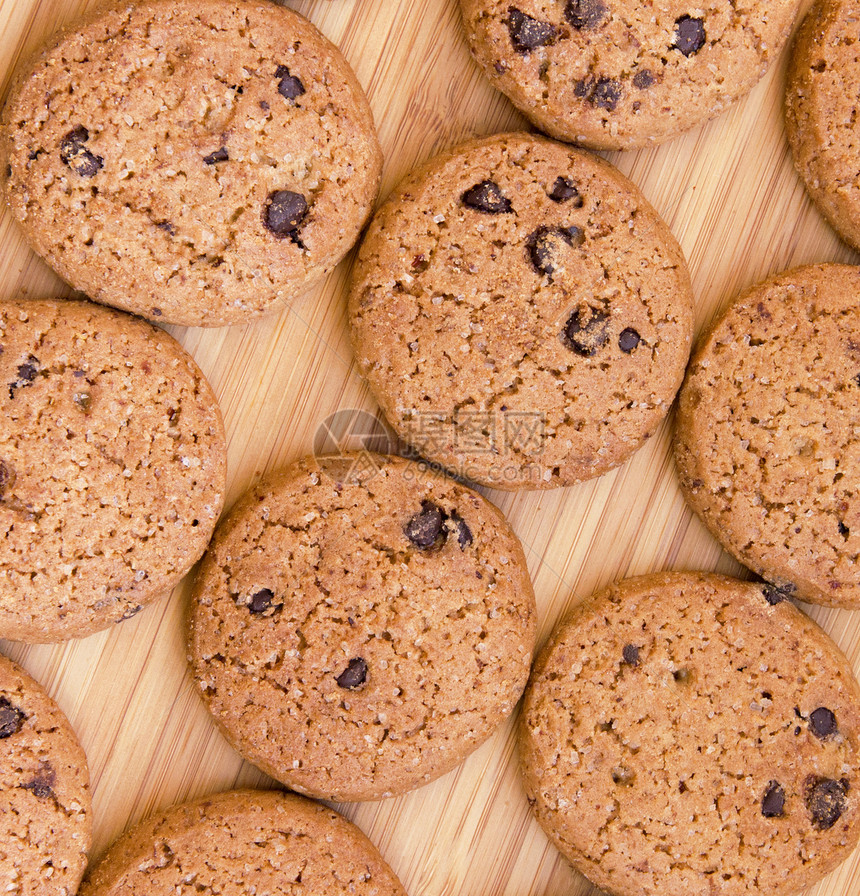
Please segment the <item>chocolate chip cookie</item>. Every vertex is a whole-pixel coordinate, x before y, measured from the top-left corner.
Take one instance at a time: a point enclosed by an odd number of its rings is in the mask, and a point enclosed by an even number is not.
[[[819,0],[809,11],[796,35],[788,71],[785,98],[785,123],[796,167],[817,207],[843,239],[860,249],[860,147],[856,122],[860,87],[860,4],[854,0]]]
[[[92,810],[86,757],[66,717],[42,687],[12,661],[0,655],[0,877],[4,892],[24,896],[67,896],[75,893],[85,870],[92,839]]]
[[[681,0],[641,3],[628,0],[460,0],[467,34],[473,55],[491,80],[537,126],[552,136],[594,148],[621,149],[657,144],[721,113],[731,103],[748,92],[764,73],[786,40],[799,6],[799,0],[773,0],[740,4],[723,2],[700,6]]]
[[[217,400],[199,368],[172,337],[147,322],[90,303],[48,300],[0,303],[0,554],[0,637],[42,642],[84,636],[136,613],[144,605],[169,592],[204,552],[223,504],[226,458],[225,435]]]
[[[406,896],[401,884],[375,848],[359,829],[335,811],[295,795],[269,791],[235,791],[204,798],[154,815],[120,837],[95,867],[89,870],[79,896],[170,896],[187,891],[235,896],[254,894],[310,893],[316,896]]]
[[[794,269],[764,281],[739,297],[702,341],[693,358],[680,396],[675,451],[684,496],[728,551],[783,591],[808,602],[860,608],[860,385],[860,310],[857,305],[860,267],[828,264]]]
[[[598,475],[620,464],[652,434],[667,412],[684,373],[692,334],[692,293],[685,260],[669,230],[634,185],[609,164],[591,154],[528,134],[504,134],[467,143],[442,154],[405,180],[375,216],[360,250],[350,294],[350,322],[357,363],[393,428],[424,457],[476,482],[500,488],[547,488],[575,483]]]
[[[188,656],[203,699],[232,745],[260,768],[298,792],[335,800],[369,800],[402,793],[445,773],[478,747],[511,712],[527,680],[535,635],[534,597],[520,543],[499,511],[478,494],[411,461],[366,453],[300,461],[251,490],[217,531],[194,585]]]
[[[9,204],[32,246],[70,283],[94,299],[162,322],[206,326],[228,324],[258,315],[296,295],[328,272],[349,250],[369,214],[379,183],[381,156],[368,103],[355,76],[337,49],[300,15],[266,0],[151,0],[114,6],[54,39],[17,77],[0,121],[0,181]]]
[[[583,601],[553,635],[537,661],[524,703],[519,736],[526,789],[539,823],[576,868],[612,896],[662,896],[666,894],[742,896],[765,893],[786,896],[810,886],[850,854],[860,835],[860,692],[848,662],[833,642],[775,589],[711,575],[667,573],[627,580]]]

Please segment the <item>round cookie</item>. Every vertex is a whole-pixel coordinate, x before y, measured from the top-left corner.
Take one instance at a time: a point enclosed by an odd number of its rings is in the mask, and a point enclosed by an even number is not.
[[[612,896],[662,896],[666,893],[732,896],[786,896],[811,885],[849,855],[860,835],[860,693],[847,660],[822,630],[771,588],[706,574],[665,573],[626,580],[582,602],[556,631],[538,658],[525,698],[519,734],[525,786],[537,819],[559,849],[588,878]]]
[[[490,79],[537,127],[558,138],[601,149],[627,149],[659,143],[717,115],[754,86],[785,42],[799,7],[799,0],[761,0],[744,4],[721,2],[702,7],[682,0],[658,0],[646,3],[623,0],[460,0],[471,51]]]
[[[204,552],[223,505],[226,469],[225,435],[217,400],[199,368],[172,337],[149,323],[90,303],[49,300],[0,303],[0,505],[0,637],[43,642],[87,635],[133,614],[174,587]]]
[[[120,837],[95,867],[90,869],[78,896],[169,896],[188,891],[234,896],[299,892],[322,896],[406,896],[401,884],[375,848],[357,827],[333,810],[295,795],[271,791],[233,791],[197,800],[154,815]]]
[[[336,800],[371,800],[402,793],[448,772],[486,739],[513,709],[526,683],[535,637],[534,597],[521,546],[500,512],[477,493],[406,460],[366,453],[300,461],[250,491],[218,530],[194,583],[188,658],[206,704],[231,744],[258,767],[301,793]]]
[[[809,11],[796,35],[787,75],[785,102],[785,124],[796,168],[816,206],[843,239],[860,249],[860,149],[856,120],[860,79],[860,3],[849,0],[819,0]]]
[[[692,291],[684,257],[671,233],[637,188],[604,160],[561,144],[526,134],[503,134],[457,146],[406,179],[377,213],[362,244],[350,294],[350,322],[357,363],[396,433],[426,458],[478,483],[499,488],[545,488],[566,485],[594,477],[622,463],[654,431],[667,412],[683,376],[692,334]]]
[[[12,661],[0,655],[0,878],[5,893],[33,896],[67,896],[76,892],[87,865],[87,855],[92,839],[92,811],[86,757],[66,717],[42,687]]]
[[[695,352],[680,394],[674,452],[685,497],[723,546],[745,564],[786,593],[806,601],[844,607],[860,607],[860,415],[860,310],[857,305],[860,267],[828,264],[795,269],[772,277],[741,295],[709,332]]]
[[[73,30],[59,35],[20,73],[10,93],[0,124],[0,179],[8,202],[32,246],[70,283],[94,299],[163,322],[204,326],[228,324],[258,315],[296,295],[328,272],[352,246],[369,214],[377,192],[382,160],[369,106],[357,79],[338,50],[299,14],[265,0],[150,0],[111,7]]]

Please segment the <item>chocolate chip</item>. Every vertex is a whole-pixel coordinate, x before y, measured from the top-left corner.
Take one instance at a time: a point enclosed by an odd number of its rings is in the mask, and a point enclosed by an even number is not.
[[[461,197],[463,203],[468,207],[480,212],[490,214],[510,213],[512,209],[511,203],[502,193],[498,185],[490,180],[485,180],[466,190]]]
[[[16,476],[12,467],[4,461],[0,459],[0,499],[3,497],[7,490],[11,488],[15,481]]]
[[[777,781],[770,781],[762,799],[761,806],[761,812],[763,816],[769,818],[782,817],[784,813],[785,794],[783,789]]]
[[[513,48],[520,54],[526,54],[537,47],[546,46],[552,43],[556,36],[556,28],[551,23],[540,21],[526,14],[514,7],[508,7],[509,17],[507,23]]]
[[[229,156],[227,148],[223,146],[203,158],[204,163],[208,165],[212,165],[220,162],[229,161]]]
[[[339,687],[349,690],[353,690],[365,683],[367,676],[367,662],[362,658],[358,657],[350,660],[345,670],[336,677],[336,681]]]
[[[606,5],[600,0],[567,0],[564,11],[564,16],[568,23],[578,30],[591,29],[597,26],[607,13]]]
[[[612,111],[616,108],[622,94],[622,88],[620,82],[614,80],[606,77],[601,77],[596,82],[587,100],[593,105]]]
[[[684,15],[676,20],[674,36],[672,46],[688,57],[699,51],[705,43],[706,38],[703,19]]]
[[[42,799],[53,797],[54,793],[50,786],[45,782],[37,780],[34,780],[23,785],[22,784],[23,789],[31,791],[37,798]]]
[[[467,524],[455,511],[449,516],[456,528],[458,544],[462,550],[473,543],[473,535]]]
[[[850,533],[849,527],[845,525],[842,521],[838,521],[838,531],[842,536],[847,538]]]
[[[526,239],[526,247],[531,264],[539,272],[550,276],[562,263],[566,253],[566,247],[580,246],[584,241],[584,234],[580,228],[573,226],[565,228],[558,228],[541,226]]]
[[[792,584],[788,584],[779,587],[772,585],[764,585],[762,588],[762,594],[770,605],[775,605],[787,599],[789,594],[795,591],[797,587]]]
[[[609,313],[589,306],[580,306],[571,315],[566,324],[562,334],[562,341],[565,346],[584,357],[591,357],[608,343],[608,331]]]
[[[623,330],[619,336],[618,344],[620,349],[626,353],[631,353],[638,345],[641,340],[640,334],[635,329],[628,327]]]
[[[279,190],[269,194],[264,207],[263,220],[266,227],[270,232],[279,237],[288,237],[294,242],[299,243],[298,231],[308,211],[308,206],[306,200],[301,194],[288,190]]]
[[[306,92],[301,80],[297,77],[291,74],[288,67],[279,64],[274,75],[279,79],[278,88],[278,92],[286,99],[293,101]]]
[[[21,730],[25,720],[27,718],[24,712],[15,706],[6,697],[0,697],[0,739],[5,739]]]
[[[35,380],[39,370],[39,360],[31,354],[26,361],[17,368],[18,379],[9,384],[9,390],[10,398],[14,398],[16,389],[28,386]]]
[[[833,779],[821,777],[810,777],[807,782],[805,802],[814,826],[819,830],[826,830],[833,826],[846,809],[846,796],[849,788],[846,780],[837,781]]]
[[[78,125],[63,138],[60,143],[60,157],[62,162],[82,177],[93,177],[103,166],[103,158],[95,155],[85,148],[84,144],[89,140],[89,133],[86,127],[82,125]]]
[[[583,207],[584,201],[574,183],[568,178],[559,175],[547,196],[554,202],[560,203],[573,200],[573,207],[578,208]]]
[[[632,644],[627,644],[623,647],[622,654],[624,663],[629,665],[636,666],[639,664],[639,647]]]
[[[646,69],[644,69],[637,72],[632,79],[633,85],[638,89],[642,90],[650,88],[655,82],[655,77],[651,71]]]
[[[175,236],[175,228],[169,221],[164,221],[155,223],[155,225],[157,228],[162,230],[167,233],[171,236]],[[162,312],[158,311],[158,315]]]
[[[412,516],[404,528],[405,535],[415,546],[423,550],[429,549],[435,546],[440,537],[444,538],[443,526],[444,522],[444,515],[442,509],[430,501],[424,499],[421,506],[421,511]]]
[[[838,729],[835,715],[829,708],[823,707],[818,707],[810,713],[809,719],[810,723],[810,727],[814,735],[821,739],[824,739],[836,733]]]
[[[248,605],[249,611],[254,614],[262,614],[271,607],[275,595],[271,589],[265,588],[251,595]]]

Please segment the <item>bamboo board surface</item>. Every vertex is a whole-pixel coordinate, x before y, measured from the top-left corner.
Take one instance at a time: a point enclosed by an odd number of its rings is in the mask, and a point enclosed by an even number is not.
[[[187,580],[168,598],[107,632],[57,646],[30,646],[0,641],[0,650],[24,665],[53,695],[70,718],[88,755],[94,798],[96,857],[122,830],[157,808],[236,786],[267,787],[273,782],[239,758],[216,731],[191,685],[185,664],[183,619],[188,597]],[[809,202],[793,169],[780,117],[785,51],[762,82],[722,117],[658,148],[607,156],[636,182],[672,228],[688,258],[695,288],[697,333],[743,288],[766,276],[799,263],[860,260],[840,242]],[[346,328],[345,295],[352,254],[318,288],[296,301],[292,308],[251,324],[215,330],[169,328],[201,364],[220,399],[229,438],[228,506],[259,477],[311,451],[319,424],[338,409],[377,410],[352,360]],[[413,896],[581,896],[597,892],[562,860],[530,816],[517,775],[512,720],[455,771],[404,798],[339,807],[371,837]],[[509,494],[484,490],[504,510],[525,546],[537,596],[541,644],[561,615],[579,599],[617,578],[670,568],[742,572],[683,503],[670,455],[670,419],[627,464],[595,481],[553,492]],[[525,126],[510,103],[490,87],[468,55],[456,0],[288,0],[342,49],[369,94],[386,159],[381,197],[417,163],[465,138]],[[55,30],[94,5],[86,0],[0,0],[0,89],[5,91],[13,66]],[[70,295],[70,290],[27,247],[6,209],[0,212],[0,299]],[[860,613],[805,607],[845,650],[860,674]],[[860,895],[860,850],[809,894],[817,896]]]

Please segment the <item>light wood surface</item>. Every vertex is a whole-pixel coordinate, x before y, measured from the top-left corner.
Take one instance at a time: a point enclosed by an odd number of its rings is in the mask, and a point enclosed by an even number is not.
[[[238,785],[266,787],[272,782],[240,759],[218,734],[191,686],[185,664],[183,623],[188,594],[187,581],[165,600],[105,633],[57,646],[0,645],[49,689],[69,716],[88,754],[94,794],[96,856],[126,827],[157,808]],[[643,190],[677,235],[689,261],[697,299],[696,321],[699,332],[739,290],[769,274],[807,261],[860,261],[830,230],[808,200],[793,169],[780,117],[785,53],[755,90],[720,118],[658,148],[608,156]],[[316,430],[328,415],[342,408],[376,409],[352,361],[346,327],[345,295],[352,255],[323,284],[284,312],[249,325],[215,330],[171,329],[207,373],[219,397],[229,436],[228,506],[261,475],[311,451]],[[580,896],[596,892],[563,861],[530,817],[517,774],[512,720],[458,769],[430,785],[399,799],[340,807],[375,841],[412,896]],[[538,601],[540,642],[573,602],[618,577],[666,569],[740,571],[683,503],[669,451],[671,420],[626,465],[596,481],[549,493],[485,493],[504,509],[526,548]],[[386,159],[382,196],[417,163],[460,140],[525,125],[508,101],[490,87],[467,53],[456,0],[297,0],[288,4],[308,17],[345,52],[370,97]],[[79,0],[0,0],[0,85],[4,91],[15,63],[59,27],[95,4]],[[0,298],[70,295],[70,291],[26,246],[5,208],[0,215]],[[860,672],[860,612],[806,608],[838,642]],[[818,896],[860,895],[859,852],[809,893]]]

